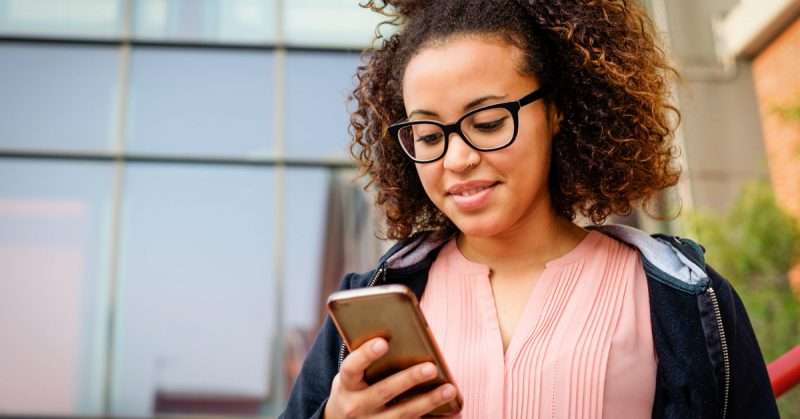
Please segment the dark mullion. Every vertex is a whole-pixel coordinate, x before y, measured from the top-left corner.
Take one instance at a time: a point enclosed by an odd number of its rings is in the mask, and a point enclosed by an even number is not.
[[[113,46],[130,45],[134,47],[169,48],[193,49],[228,50],[261,51],[273,51],[279,48],[292,52],[318,53],[323,52],[360,53],[362,49],[339,47],[314,47],[298,45],[266,43],[262,44],[242,44],[207,41],[175,40],[156,40],[109,38],[93,38],[30,36],[5,35],[0,35],[0,42],[5,43],[52,44],[96,46]]]
[[[356,168],[355,162],[346,160],[326,159],[282,158],[246,158],[228,157],[143,154],[123,154],[80,152],[45,152],[0,150],[0,158],[9,159],[22,159],[74,161],[113,162],[164,164],[185,165],[253,166],[258,167],[271,167],[279,165],[289,167],[343,169]]]

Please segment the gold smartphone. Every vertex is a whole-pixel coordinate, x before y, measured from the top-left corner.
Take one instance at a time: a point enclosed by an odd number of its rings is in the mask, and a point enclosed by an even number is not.
[[[336,292],[330,295],[327,302],[327,307],[334,323],[349,350],[353,351],[365,342],[376,337],[382,337],[388,341],[389,351],[366,369],[364,378],[367,383],[371,384],[414,365],[424,362],[431,362],[437,367],[438,373],[434,379],[419,385],[402,394],[389,404],[392,404],[432,390],[446,383],[455,385],[434,338],[420,309],[416,297],[410,289],[404,285],[392,284]],[[457,413],[461,410],[463,402],[459,392],[456,398],[427,414],[434,416],[447,416]]]

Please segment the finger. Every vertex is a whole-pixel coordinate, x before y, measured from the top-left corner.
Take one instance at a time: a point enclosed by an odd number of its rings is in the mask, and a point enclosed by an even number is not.
[[[425,362],[408,368],[398,372],[370,386],[368,390],[368,397],[372,400],[380,401],[381,405],[385,404],[394,399],[401,394],[417,385],[431,380],[437,376],[437,369],[433,363],[429,362]]]
[[[456,398],[457,389],[451,384],[444,384],[436,389],[424,394],[415,397],[386,410],[376,417],[383,419],[396,418],[422,417],[438,407]]]
[[[341,383],[345,389],[351,390],[359,390],[367,386],[363,380],[364,370],[377,359],[388,351],[388,344],[383,338],[375,338],[360,346],[346,357],[343,362],[340,369]]]

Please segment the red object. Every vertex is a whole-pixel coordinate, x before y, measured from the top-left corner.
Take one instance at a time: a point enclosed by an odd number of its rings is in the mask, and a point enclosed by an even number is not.
[[[798,345],[775,360],[768,365],[768,371],[774,395],[777,398],[800,382],[800,345]]]

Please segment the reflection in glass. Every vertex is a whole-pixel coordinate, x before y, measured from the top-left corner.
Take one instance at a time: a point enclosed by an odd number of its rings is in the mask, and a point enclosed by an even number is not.
[[[298,373],[318,327],[319,313],[321,309],[319,305],[321,290],[320,284],[321,260],[323,241],[327,187],[329,183],[330,172],[323,168],[308,169],[288,168],[285,175],[284,223],[285,257],[284,269],[285,275],[282,300],[283,304],[284,334],[283,338],[284,352],[283,362],[285,394],[289,394],[290,387]]]
[[[0,123],[0,147],[9,149],[91,151],[107,151],[111,149],[115,138],[119,49],[112,47],[82,46],[60,46],[2,43],[0,47]]]
[[[75,37],[106,38],[115,37],[121,35],[123,23],[124,0],[0,0],[0,33],[6,34],[23,35],[68,36]]]
[[[284,19],[286,42],[292,45],[303,45],[337,47],[365,48],[371,44],[377,24],[387,19],[386,17],[358,6],[358,2],[350,0],[293,0],[284,3]],[[397,28],[384,26],[380,29],[384,36],[390,35]]]
[[[327,296],[338,288],[345,272],[364,272],[373,268],[386,244],[376,238],[376,217],[371,197],[364,193],[361,182],[354,181],[355,171],[330,171],[326,169],[288,169],[286,175],[285,223],[286,227],[285,237],[284,324],[284,383],[287,396],[326,312],[324,306]]]
[[[348,126],[347,98],[355,86],[354,76],[359,60],[358,54],[350,54],[327,52],[290,52],[286,57],[286,154],[293,157],[318,158],[347,158],[348,143],[349,139]]]
[[[66,415],[101,415],[106,352],[108,266],[111,220],[112,166],[102,163],[69,163],[0,159],[0,225],[0,328],[3,344],[0,360],[0,412],[7,414]]]
[[[135,2],[134,25],[134,36],[140,39],[249,43],[265,43],[274,41],[276,34],[276,0],[140,0]]]
[[[127,143],[128,151],[139,153],[160,153],[186,155],[257,156],[272,155],[273,101],[273,55],[267,52],[204,50],[185,50],[149,48],[138,48],[133,50]]]
[[[118,314],[115,325],[112,414],[153,416],[159,406],[167,410],[187,399],[196,402],[192,411],[202,410],[202,403],[212,407],[203,413],[223,413],[212,408],[221,399],[231,397],[258,405],[270,396],[271,350],[275,343],[275,285],[273,273],[273,246],[274,206],[272,193],[274,178],[271,169],[200,166],[179,167],[132,164],[127,168],[121,243]]]

